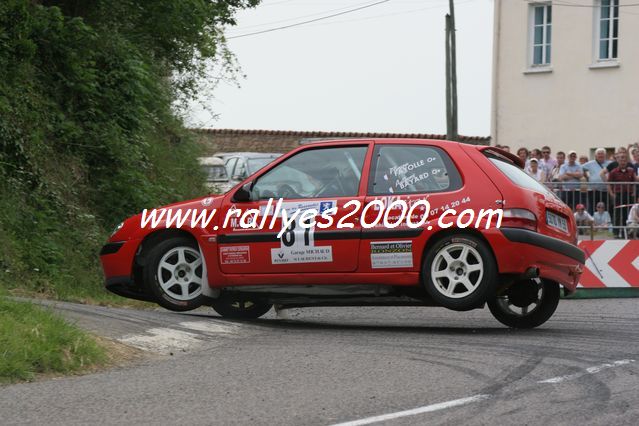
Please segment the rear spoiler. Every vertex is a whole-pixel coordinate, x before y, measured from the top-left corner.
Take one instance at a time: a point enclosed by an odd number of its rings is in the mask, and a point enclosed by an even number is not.
[[[477,146],[477,149],[481,152],[485,152],[497,157],[505,161],[510,162],[522,169],[524,168],[525,164],[519,157],[514,154],[492,146]]]

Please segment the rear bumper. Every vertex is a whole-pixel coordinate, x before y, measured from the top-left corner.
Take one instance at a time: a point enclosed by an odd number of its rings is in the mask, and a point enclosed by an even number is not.
[[[513,242],[529,244],[538,247],[564,255],[582,264],[585,264],[585,255],[583,251],[574,245],[564,241],[525,229],[515,228],[502,228],[501,230],[503,234],[509,241]]]
[[[568,292],[573,292],[576,288],[583,269],[585,258],[583,251],[574,245],[564,241],[528,230],[515,228],[505,228],[497,229],[493,228],[484,234],[490,242],[496,257],[500,273],[521,275],[529,268],[539,268],[539,277],[558,282],[565,287]]]

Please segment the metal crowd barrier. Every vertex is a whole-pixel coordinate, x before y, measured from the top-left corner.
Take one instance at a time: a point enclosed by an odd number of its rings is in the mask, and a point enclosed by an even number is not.
[[[576,182],[546,182],[545,185],[550,189],[575,212],[577,205],[582,204],[589,215],[594,217],[598,203],[602,202],[605,206],[602,211],[608,212],[611,222],[609,226],[587,221],[577,221],[580,239],[639,239],[639,222],[628,221],[629,212],[633,206],[639,202],[639,182],[615,183]]]

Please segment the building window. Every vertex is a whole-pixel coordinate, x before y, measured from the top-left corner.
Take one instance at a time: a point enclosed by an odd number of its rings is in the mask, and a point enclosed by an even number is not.
[[[531,39],[532,43],[531,56],[531,64],[534,66],[545,66],[551,64],[551,41],[552,19],[552,6],[549,4],[533,4],[531,7],[531,22],[532,26],[531,31]]]
[[[600,60],[613,60],[618,58],[618,41],[619,19],[619,0],[600,0],[600,5],[597,9],[598,16],[596,20],[598,37],[598,53],[597,58]]]

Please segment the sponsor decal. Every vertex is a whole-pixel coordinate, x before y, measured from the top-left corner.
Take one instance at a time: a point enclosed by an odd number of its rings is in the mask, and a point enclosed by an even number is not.
[[[332,246],[315,246],[314,241],[314,227],[304,228],[298,225],[300,224],[293,221],[282,235],[280,241],[280,248],[271,248],[271,260],[273,265],[308,263],[320,263],[333,261],[332,252]]]
[[[274,206],[268,205],[260,206],[260,215],[270,215],[281,216],[283,211],[290,216],[297,211],[301,214],[308,210],[315,210],[320,214],[329,209],[335,207],[337,203],[336,200],[324,200],[320,201],[313,201],[291,202],[284,202]]]
[[[332,246],[319,246],[317,247],[305,247],[300,249],[288,248],[284,247],[279,249],[271,249],[272,264],[288,264],[313,263],[332,262]]]
[[[231,246],[229,247],[220,247],[220,262],[227,265],[234,264],[245,264],[250,263],[250,246]]]
[[[202,205],[206,207],[209,206],[213,203],[213,198],[211,197],[206,197],[208,198],[204,198],[201,203],[202,203]]]
[[[371,265],[373,269],[384,268],[408,268],[413,267],[412,241],[385,241],[383,242],[370,242],[370,247]]]

